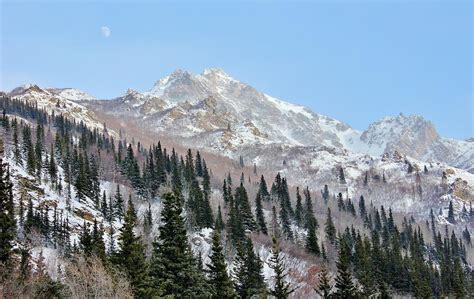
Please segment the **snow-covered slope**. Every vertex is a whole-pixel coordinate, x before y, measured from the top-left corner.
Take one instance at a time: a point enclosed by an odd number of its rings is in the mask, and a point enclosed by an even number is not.
[[[49,89],[42,88],[37,85],[24,85],[16,88],[9,93],[7,95],[15,99],[36,104],[39,108],[44,109],[49,112],[53,111],[57,114],[62,114],[68,118],[73,119],[77,122],[84,122],[89,128],[96,128],[100,130],[104,129],[104,124],[99,119],[94,112],[78,102],[87,99],[91,100],[95,98],[80,90],[68,88],[64,89],[47,88]],[[111,130],[107,130],[109,134],[118,135]]]

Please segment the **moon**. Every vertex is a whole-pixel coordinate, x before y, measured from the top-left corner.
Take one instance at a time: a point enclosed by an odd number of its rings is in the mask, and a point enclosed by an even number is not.
[[[101,32],[102,36],[106,38],[110,37],[111,33],[111,32],[110,28],[106,26],[102,26],[100,30],[101,30]]]

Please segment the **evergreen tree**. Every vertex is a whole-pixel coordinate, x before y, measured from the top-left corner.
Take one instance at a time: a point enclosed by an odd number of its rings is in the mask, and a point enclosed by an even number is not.
[[[50,155],[49,154],[48,172],[50,177],[50,181],[55,182],[57,178],[57,166],[55,160],[53,146],[53,144],[51,144]]]
[[[209,291],[205,284],[204,276],[199,272],[197,263],[191,252],[187,239],[184,221],[181,215],[182,211],[181,202],[180,198],[174,193],[166,193],[163,197],[163,208],[161,218],[163,224],[160,228],[160,233],[158,239],[154,244],[153,254],[151,264],[151,275],[156,293],[163,297],[172,296],[180,298],[210,297]]]
[[[101,204],[100,206],[102,215],[105,218],[103,219],[108,219],[108,212],[107,199],[105,189],[103,192]]]
[[[120,191],[120,186],[121,185],[117,184],[114,199],[114,200],[113,214],[121,221],[124,215],[124,203],[122,195]]]
[[[322,197],[324,200],[326,204],[329,199],[329,190],[328,185],[324,185],[324,189],[325,190],[321,191]]]
[[[272,255],[269,262],[269,266],[275,273],[273,277],[275,281],[274,288],[268,291],[273,296],[278,299],[286,299],[289,295],[295,291],[295,289],[291,287],[290,283],[285,281],[287,276],[286,267],[283,258],[280,253],[279,245],[277,239],[273,236],[273,244]]]
[[[215,224],[215,230],[220,232],[221,231],[224,229],[225,225],[222,216],[221,207],[219,204]]]
[[[120,230],[120,234],[118,238],[120,248],[115,255],[114,260],[117,265],[126,272],[134,293],[138,297],[146,296],[149,292],[147,284],[147,265],[145,257],[145,250],[140,237],[136,236],[134,232],[134,228],[136,224],[137,218],[135,209],[131,199],[129,199],[127,212],[124,217],[124,223]]]
[[[18,123],[16,119],[16,117],[13,122],[13,147],[14,145],[13,152],[13,157],[16,164],[17,165],[22,166],[23,164],[20,147],[19,144],[19,138]]]
[[[263,175],[261,175],[261,177],[259,187],[259,191],[258,191],[261,195],[263,200],[268,200],[270,195],[268,191],[267,185],[265,179]]]
[[[345,238],[341,238],[339,241],[338,260],[336,264],[337,266],[337,276],[335,280],[336,284],[335,285],[336,289],[335,296],[339,298],[353,298],[357,296],[357,290],[352,280],[352,277],[350,273],[349,266],[350,262],[349,258],[350,254],[350,249]]]
[[[3,160],[4,153],[3,144],[0,139],[0,263],[7,263],[9,260],[12,253],[13,243],[16,233],[16,222],[14,212],[14,206],[12,188],[8,166]]]
[[[89,229],[89,224],[84,220],[83,224],[82,231],[79,237],[79,244],[82,251],[86,256],[90,256],[92,253],[92,238]]]
[[[324,266],[319,274],[319,283],[315,290],[319,296],[320,295],[323,299],[326,299],[330,298],[332,294],[332,290],[333,286],[331,284],[331,280],[328,272],[326,267]]]
[[[245,188],[241,182],[240,187],[236,188],[235,193],[235,202],[238,209],[240,219],[244,230],[254,231],[257,227],[255,220],[251,211],[251,207],[248,198],[247,192]]]
[[[247,237],[237,245],[237,255],[235,260],[234,279],[235,288],[240,298],[251,298],[265,293],[265,285],[262,273],[262,263],[259,257],[254,252],[252,241]]]
[[[293,233],[291,228],[290,217],[288,211],[285,206],[285,205],[281,204],[280,207],[279,216],[282,228],[282,231],[285,236],[288,240],[292,240],[293,238]]]
[[[211,262],[207,265],[208,269],[207,271],[208,275],[208,283],[211,288],[212,298],[218,299],[223,298],[235,298],[236,296],[235,292],[233,288],[233,284],[227,272],[224,253],[223,248],[221,242],[220,233],[217,229],[213,235],[211,253],[209,256]]]
[[[454,223],[456,222],[455,219],[454,214],[453,203],[454,202],[450,201],[448,211],[448,215],[447,219],[450,223]]]
[[[344,171],[342,167],[340,167],[339,170],[339,175],[338,177],[341,184],[346,184],[346,181]]]
[[[327,215],[327,217],[325,225],[325,229],[326,237],[330,242],[332,244],[334,244],[336,236],[336,229],[333,222],[330,208],[328,208]]]
[[[367,212],[365,202],[364,196],[362,195],[361,194],[359,201],[359,210],[360,216],[363,220],[367,216]]]
[[[257,231],[262,233],[266,235],[268,233],[267,228],[264,217],[262,205],[262,198],[260,192],[258,192],[256,198],[256,217]]]
[[[103,238],[103,231],[101,227],[99,227],[99,226],[96,219],[94,219],[93,232],[92,230],[91,240],[92,244],[91,248],[92,254],[98,257],[104,262],[106,261],[105,246],[105,244]]]
[[[310,225],[308,229],[306,240],[305,247],[307,251],[318,256],[319,256],[321,252],[318,244],[318,239],[316,233],[316,229],[314,225]]]
[[[196,176],[201,177],[203,176],[203,168],[201,156],[199,151],[196,152],[195,164],[195,168]]]
[[[297,187],[296,197],[297,199],[295,211],[295,220],[297,224],[297,225],[302,226],[304,217],[304,212],[302,203],[302,199],[299,191],[299,187]]]
[[[309,190],[308,186],[304,191],[305,201],[305,218],[304,216],[305,224],[305,228],[308,229],[312,226],[314,226],[315,230],[319,226],[317,221],[314,215],[313,207]]]

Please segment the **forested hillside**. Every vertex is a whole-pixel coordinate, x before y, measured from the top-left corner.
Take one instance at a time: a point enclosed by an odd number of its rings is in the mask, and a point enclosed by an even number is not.
[[[255,164],[249,172],[242,157],[232,170],[209,169],[211,155],[193,148],[181,153],[157,141],[143,143],[137,138],[114,131],[106,126],[90,126],[79,119],[36,106],[35,102],[2,97],[0,161],[0,295],[5,298],[35,297],[56,298],[289,298],[385,298],[396,297],[437,298],[446,297],[467,298],[474,294],[473,250],[470,233],[474,216],[472,205],[464,203],[458,210],[459,202],[447,201],[446,214],[434,209],[424,211],[429,217],[408,216],[370,197],[377,191],[353,196],[332,189],[333,184],[346,184],[346,172],[342,166],[322,185],[299,185],[303,180],[278,173],[264,176]],[[392,188],[383,171],[377,178],[367,171],[361,184],[385,192]],[[406,160],[407,171],[420,181],[425,177],[429,180],[431,168],[416,169]],[[439,188],[448,193],[447,173],[443,173]],[[413,194],[426,193],[419,183]]]

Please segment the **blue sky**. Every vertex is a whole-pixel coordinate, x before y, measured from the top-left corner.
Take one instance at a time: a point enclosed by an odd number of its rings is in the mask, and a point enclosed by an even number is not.
[[[123,94],[129,86],[142,91],[150,89],[155,81],[178,68],[197,73],[208,67],[220,67],[234,77],[278,98],[310,107],[314,111],[339,119],[358,129],[364,129],[372,122],[388,115],[417,113],[432,121],[442,136],[458,138],[474,137],[473,76],[473,5],[471,1],[396,1],[276,2],[178,2],[143,3],[119,1],[81,2],[50,1],[16,2],[1,0],[1,15],[0,90],[9,90],[24,83],[36,83],[42,86],[76,87],[101,98],[111,98]],[[104,37],[103,26],[110,28],[110,36]]]

